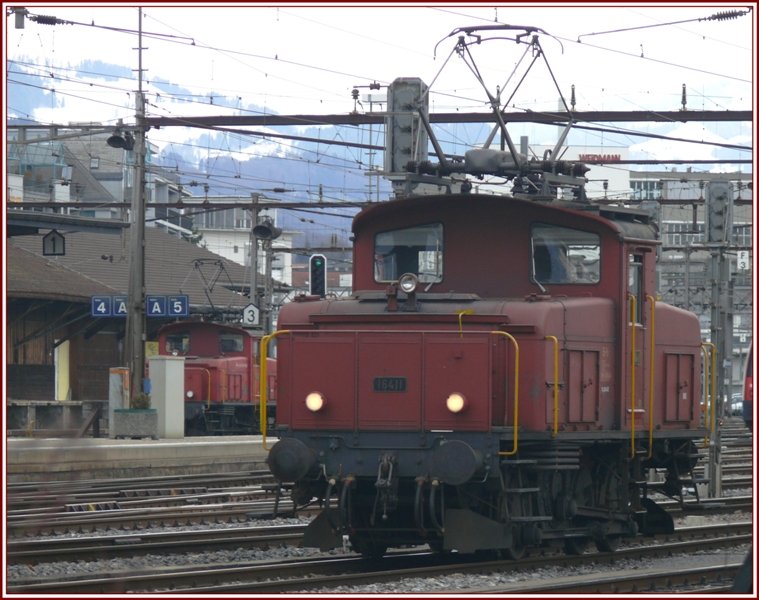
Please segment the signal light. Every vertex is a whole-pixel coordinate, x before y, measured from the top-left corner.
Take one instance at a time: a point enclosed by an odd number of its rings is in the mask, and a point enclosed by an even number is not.
[[[708,184],[706,206],[706,236],[707,242],[712,242],[725,243],[730,241],[732,225],[732,190],[729,182],[725,181],[713,181]]]
[[[327,261],[325,256],[321,254],[315,254],[310,257],[309,266],[310,271],[309,286],[310,294],[322,297],[326,296],[327,289],[326,282],[326,269]]]

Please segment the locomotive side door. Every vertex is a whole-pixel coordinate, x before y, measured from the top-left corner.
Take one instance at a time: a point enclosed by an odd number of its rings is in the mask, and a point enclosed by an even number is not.
[[[626,261],[627,278],[622,313],[626,317],[621,319],[623,329],[622,360],[623,386],[621,390],[623,401],[622,429],[629,431],[635,430],[635,438],[639,439],[638,432],[646,430],[649,424],[648,397],[650,382],[650,354],[653,350],[650,341],[651,302],[654,292],[655,274],[654,255],[649,248],[632,247],[628,249]]]

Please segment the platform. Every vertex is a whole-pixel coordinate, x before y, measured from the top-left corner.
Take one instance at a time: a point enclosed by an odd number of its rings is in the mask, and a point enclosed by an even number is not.
[[[5,448],[5,463],[7,482],[44,481],[65,481],[143,476],[147,477],[174,474],[221,473],[266,469],[265,460],[268,452],[263,449],[261,436],[215,436],[211,437],[189,437],[182,439],[136,439],[124,440],[105,438],[33,438],[7,437]],[[277,438],[268,438],[270,448]]]

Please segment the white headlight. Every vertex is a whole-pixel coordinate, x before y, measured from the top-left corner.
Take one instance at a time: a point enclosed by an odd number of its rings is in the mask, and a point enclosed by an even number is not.
[[[451,393],[446,400],[446,406],[449,411],[453,413],[460,413],[465,409],[467,405],[467,401],[463,394],[457,393]]]
[[[404,273],[399,279],[398,283],[401,290],[406,293],[411,293],[415,291],[419,281],[416,275],[412,273]]]
[[[191,390],[190,390],[186,392],[186,397],[190,399],[192,399],[194,396],[194,392]]]
[[[324,397],[321,393],[317,392],[310,392],[306,397],[305,402],[306,406],[309,410],[313,412],[317,412],[321,410],[324,406],[326,401]]]

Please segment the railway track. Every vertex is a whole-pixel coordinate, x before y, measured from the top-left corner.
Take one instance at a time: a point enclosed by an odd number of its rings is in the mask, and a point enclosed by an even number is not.
[[[190,494],[168,498],[173,503],[168,506],[155,506],[147,501],[142,501],[140,506],[113,504],[102,504],[90,510],[78,512],[8,514],[6,521],[7,541],[43,536],[60,536],[69,534],[104,533],[112,531],[123,537],[128,532],[142,532],[152,527],[172,527],[230,523],[242,524],[254,520],[271,518],[276,510],[278,517],[310,516],[318,510],[318,506],[300,507],[296,511],[290,499],[277,500],[259,490],[245,490],[219,494],[201,495],[202,503],[196,495]],[[677,502],[670,500],[658,501],[665,510],[676,512],[696,512],[716,514],[738,510],[750,510],[753,505],[753,497],[746,495],[709,499],[702,499],[699,505],[695,500],[687,501],[682,508]]]
[[[752,523],[735,523],[678,529],[674,534],[653,538],[636,538],[632,544],[613,553],[588,553],[577,556],[563,556],[548,550],[543,554],[518,561],[484,560],[480,557],[465,557],[452,554],[440,555],[418,550],[392,553],[380,561],[370,561],[354,556],[318,558],[248,564],[210,565],[204,568],[183,568],[124,573],[113,572],[83,578],[8,582],[8,593],[121,593],[154,592],[183,594],[192,593],[240,593],[323,592],[339,586],[354,586],[458,573],[515,574],[557,565],[579,567],[609,563],[620,564],[655,557],[671,557],[680,553],[691,554],[709,549],[731,548],[752,542]],[[581,589],[607,592],[620,584],[620,574],[599,576],[594,580],[571,581],[564,584],[590,586]],[[530,592],[557,590],[555,578],[550,576],[545,583],[531,578]],[[723,584],[736,574],[741,563],[724,565],[724,558],[721,563]],[[632,581],[628,574],[625,586],[644,585]],[[646,572],[642,581],[651,581],[652,573]],[[490,594],[504,590],[490,585]],[[702,586],[706,571],[702,569],[699,580]],[[575,588],[560,588],[565,593]],[[670,580],[675,580],[670,568]]]
[[[118,532],[99,535],[70,537],[62,536],[43,538],[9,538],[6,542],[8,564],[47,562],[73,556],[83,560],[98,559],[129,555],[140,555],[152,552],[200,551],[239,547],[265,547],[275,545],[299,546],[306,524],[281,526],[245,525],[252,517],[246,505],[243,513],[234,512],[230,514],[244,520],[238,526],[200,530],[152,532],[148,530],[132,533]],[[750,496],[737,496],[703,501],[700,513],[710,515],[732,513],[738,510],[751,511],[754,499]],[[673,500],[660,503],[665,509],[673,513],[681,513],[682,509]],[[160,518],[164,520],[199,520],[202,515],[196,514]],[[123,516],[113,515],[113,523],[119,525]],[[221,516],[213,511],[217,521],[222,521]],[[102,528],[104,524],[102,520],[98,520],[97,525]],[[208,513],[203,513],[202,518],[208,520]],[[87,528],[93,528],[93,523],[87,523]],[[262,508],[256,504],[259,515]],[[138,517],[138,523],[146,517]],[[147,522],[156,519],[148,517]],[[232,509],[242,508],[236,505]],[[220,511],[227,510],[221,506]]]
[[[77,506],[87,506],[95,504],[154,498],[167,498],[195,493],[204,493],[266,485],[275,482],[269,470],[215,474],[207,473],[199,474],[133,478],[93,479],[94,480],[8,483],[6,487],[6,494],[8,513],[13,514],[24,512],[61,510],[68,506],[72,510],[76,510]]]
[[[169,553],[212,551],[222,549],[244,547],[269,548],[273,546],[297,545],[301,542],[306,523],[302,525],[265,526],[251,526],[215,529],[155,532],[146,532],[131,534],[118,534],[78,537],[65,537],[6,541],[7,564],[35,564],[60,560],[99,560],[125,556],[136,556],[154,553],[160,554]]]

